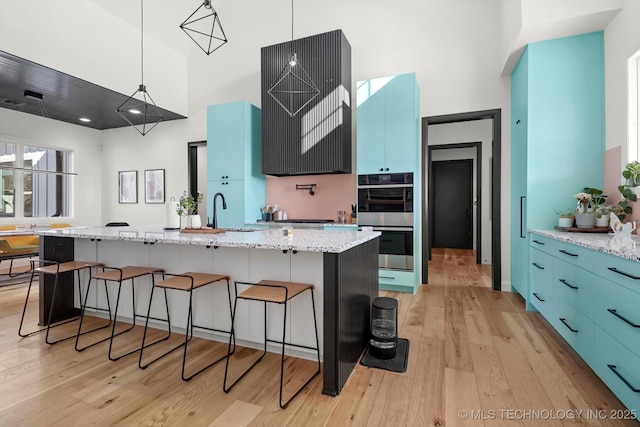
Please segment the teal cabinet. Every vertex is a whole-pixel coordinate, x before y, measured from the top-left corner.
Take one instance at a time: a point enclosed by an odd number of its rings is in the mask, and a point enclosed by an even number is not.
[[[622,258],[537,234],[532,232],[530,253],[531,275],[531,303],[547,320],[550,324],[587,363],[630,411],[640,412],[640,316],[637,309],[640,304],[640,262]]]
[[[533,310],[530,299],[528,270],[529,250],[527,230],[531,228],[550,229],[557,224],[556,210],[573,207],[574,202],[571,196],[587,187],[603,188],[604,124],[604,55],[603,32],[582,35],[534,43],[527,46],[511,76],[511,204],[510,209],[511,227],[511,288],[525,298],[528,310]]]
[[[218,199],[217,218],[219,227],[238,227],[257,220],[260,215],[259,209],[265,205],[265,177],[261,172],[261,114],[258,108],[244,101],[207,106],[207,203],[209,215],[213,216],[213,198],[218,192],[224,196],[227,206],[226,210],[222,209],[222,202]]]
[[[415,73],[408,73],[399,75],[361,81],[357,82],[357,168],[358,174],[405,172],[416,172],[419,163],[416,157],[419,143],[419,93]]]

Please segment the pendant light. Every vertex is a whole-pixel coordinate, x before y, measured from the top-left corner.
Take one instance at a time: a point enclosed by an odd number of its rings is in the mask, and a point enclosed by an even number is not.
[[[267,92],[280,106],[286,110],[290,117],[294,116],[320,94],[320,92],[316,85],[301,64],[296,52],[293,51],[293,0],[291,0],[291,44],[292,48],[288,59],[278,76],[274,84],[269,88]]]
[[[136,91],[122,104],[115,111],[122,117],[135,129],[143,136],[150,132],[164,118],[153,100],[147,91],[144,82],[144,38],[143,23],[144,21],[143,0],[141,2],[141,83]],[[138,95],[141,99],[136,98]]]
[[[221,25],[219,16],[211,4],[211,0],[205,0],[180,26],[180,27],[198,46],[203,52],[209,55],[228,41]]]

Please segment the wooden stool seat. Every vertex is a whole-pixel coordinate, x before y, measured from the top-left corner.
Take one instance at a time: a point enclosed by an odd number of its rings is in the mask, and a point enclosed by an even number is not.
[[[192,272],[186,272],[181,275],[176,275],[164,280],[155,283],[155,286],[170,289],[188,291],[191,289],[193,278],[193,289],[195,289],[208,284],[226,279],[227,281],[231,278],[227,275]]]
[[[57,264],[49,265],[35,268],[35,273],[52,274],[58,274],[67,272],[71,271],[75,271],[86,268],[91,267],[99,267],[104,266],[104,264],[97,262],[71,261]]]
[[[140,277],[145,275],[165,271],[162,268],[133,266],[127,266],[120,268],[111,268],[106,271],[95,273],[93,276],[94,279],[111,281],[122,281]]]
[[[310,284],[291,282],[268,280],[261,280],[256,286],[252,286],[242,292],[238,297],[245,299],[278,303],[282,303],[287,301],[308,289],[314,290],[314,285]]]
[[[31,272],[32,268],[31,264],[26,264],[28,265],[15,266],[11,265],[10,267],[6,267],[0,268],[0,275],[12,277],[22,274]]]
[[[230,318],[232,318],[230,279],[229,275],[192,272],[187,272],[180,274],[161,273],[164,279],[157,282],[154,280],[149,302],[149,307],[143,335],[142,344],[138,364],[141,369],[145,368],[183,346],[182,369],[181,376],[184,381],[188,381],[198,374],[211,367],[227,357],[227,353],[187,376],[185,372],[188,350],[188,344],[193,337],[193,328],[196,327],[202,329],[230,334],[230,342],[233,338],[233,345],[235,350],[235,340],[233,336],[233,332],[204,326],[194,325],[193,316],[194,309],[193,304],[193,291],[206,285],[226,282],[230,314]],[[156,288],[164,289],[166,302],[167,298],[167,290],[184,291],[189,292],[189,302],[187,314],[187,322],[184,341],[147,362],[143,363],[143,353],[147,345],[145,344],[152,304],[154,292]],[[171,334],[171,325],[168,315],[166,321],[168,326],[169,334]]]
[[[230,360],[232,355],[230,338],[223,382],[223,391],[227,393],[254,367],[263,359],[267,352],[267,342],[277,343],[281,345],[281,356],[279,398],[279,406],[284,409],[320,372],[321,368],[319,343],[314,294],[315,285],[311,284],[266,279],[255,283],[235,281],[235,300],[232,312],[232,321],[231,336],[235,336],[234,329],[238,299],[264,302],[264,348],[259,357],[234,380],[231,384],[227,385]],[[309,291],[311,299],[311,315],[313,319],[315,334],[315,347],[290,342],[286,342],[286,333],[288,302],[305,291]],[[317,356],[317,369],[306,381],[289,378],[286,383],[302,383],[288,399],[283,400],[283,385],[285,381],[285,346],[294,347],[302,349],[313,350]],[[267,303],[275,303],[283,306],[282,339],[278,341],[267,337]],[[247,286],[242,292],[238,292],[238,285]]]

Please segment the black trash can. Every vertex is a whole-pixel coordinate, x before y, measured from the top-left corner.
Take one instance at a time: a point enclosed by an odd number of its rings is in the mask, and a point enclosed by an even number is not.
[[[398,303],[396,299],[387,297],[379,297],[374,299],[372,307],[371,337],[369,343],[369,353],[374,357],[380,359],[390,359],[394,358],[396,354],[398,334],[397,333],[397,313]]]

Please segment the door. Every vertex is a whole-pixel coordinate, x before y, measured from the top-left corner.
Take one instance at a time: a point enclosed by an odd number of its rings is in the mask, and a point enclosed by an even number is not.
[[[433,247],[448,248],[473,249],[473,159],[438,161],[432,163],[434,190],[434,227],[432,231]]]

